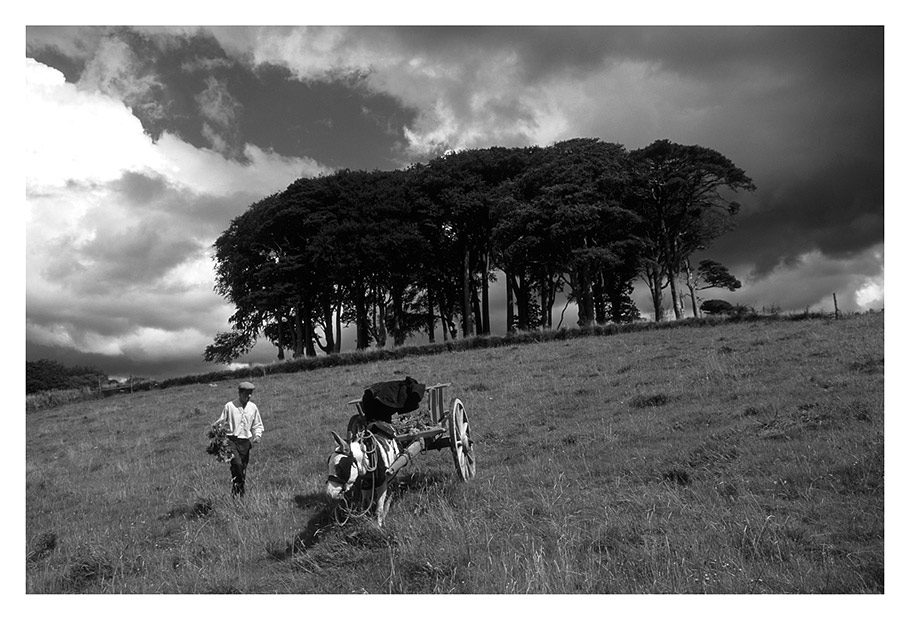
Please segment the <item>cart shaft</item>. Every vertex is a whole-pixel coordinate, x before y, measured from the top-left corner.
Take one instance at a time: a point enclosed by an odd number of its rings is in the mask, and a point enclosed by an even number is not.
[[[388,478],[392,478],[418,454],[424,450],[424,443],[423,439],[420,439],[407,446],[404,450],[386,470],[386,475]]]

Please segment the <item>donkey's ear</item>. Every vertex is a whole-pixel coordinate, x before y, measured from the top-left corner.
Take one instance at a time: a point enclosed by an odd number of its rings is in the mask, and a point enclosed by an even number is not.
[[[330,431],[336,443],[342,450],[347,451],[349,450],[349,444],[343,439],[334,431]]]

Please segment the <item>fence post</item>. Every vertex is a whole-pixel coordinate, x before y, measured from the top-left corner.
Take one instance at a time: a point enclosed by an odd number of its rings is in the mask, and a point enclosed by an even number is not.
[[[839,318],[839,311],[837,303],[836,293],[832,293],[833,297],[835,313],[835,319]]]

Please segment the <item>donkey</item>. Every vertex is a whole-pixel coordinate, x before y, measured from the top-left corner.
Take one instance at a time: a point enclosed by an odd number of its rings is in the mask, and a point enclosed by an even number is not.
[[[375,513],[377,523],[381,528],[388,509],[387,502],[388,478],[386,471],[399,455],[400,450],[395,439],[366,429],[360,432],[347,441],[343,439],[335,432],[331,432],[336,444],[335,450],[328,460],[328,475],[326,485],[326,494],[333,500],[343,500],[346,493],[359,487],[360,493],[360,510]]]

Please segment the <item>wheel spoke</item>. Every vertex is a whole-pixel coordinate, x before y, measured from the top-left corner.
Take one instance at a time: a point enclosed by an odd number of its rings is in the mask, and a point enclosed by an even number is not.
[[[449,424],[449,438],[451,450],[453,455],[457,473],[462,480],[468,480],[473,478],[475,469],[469,422],[463,405],[460,400],[455,398],[450,409]]]

